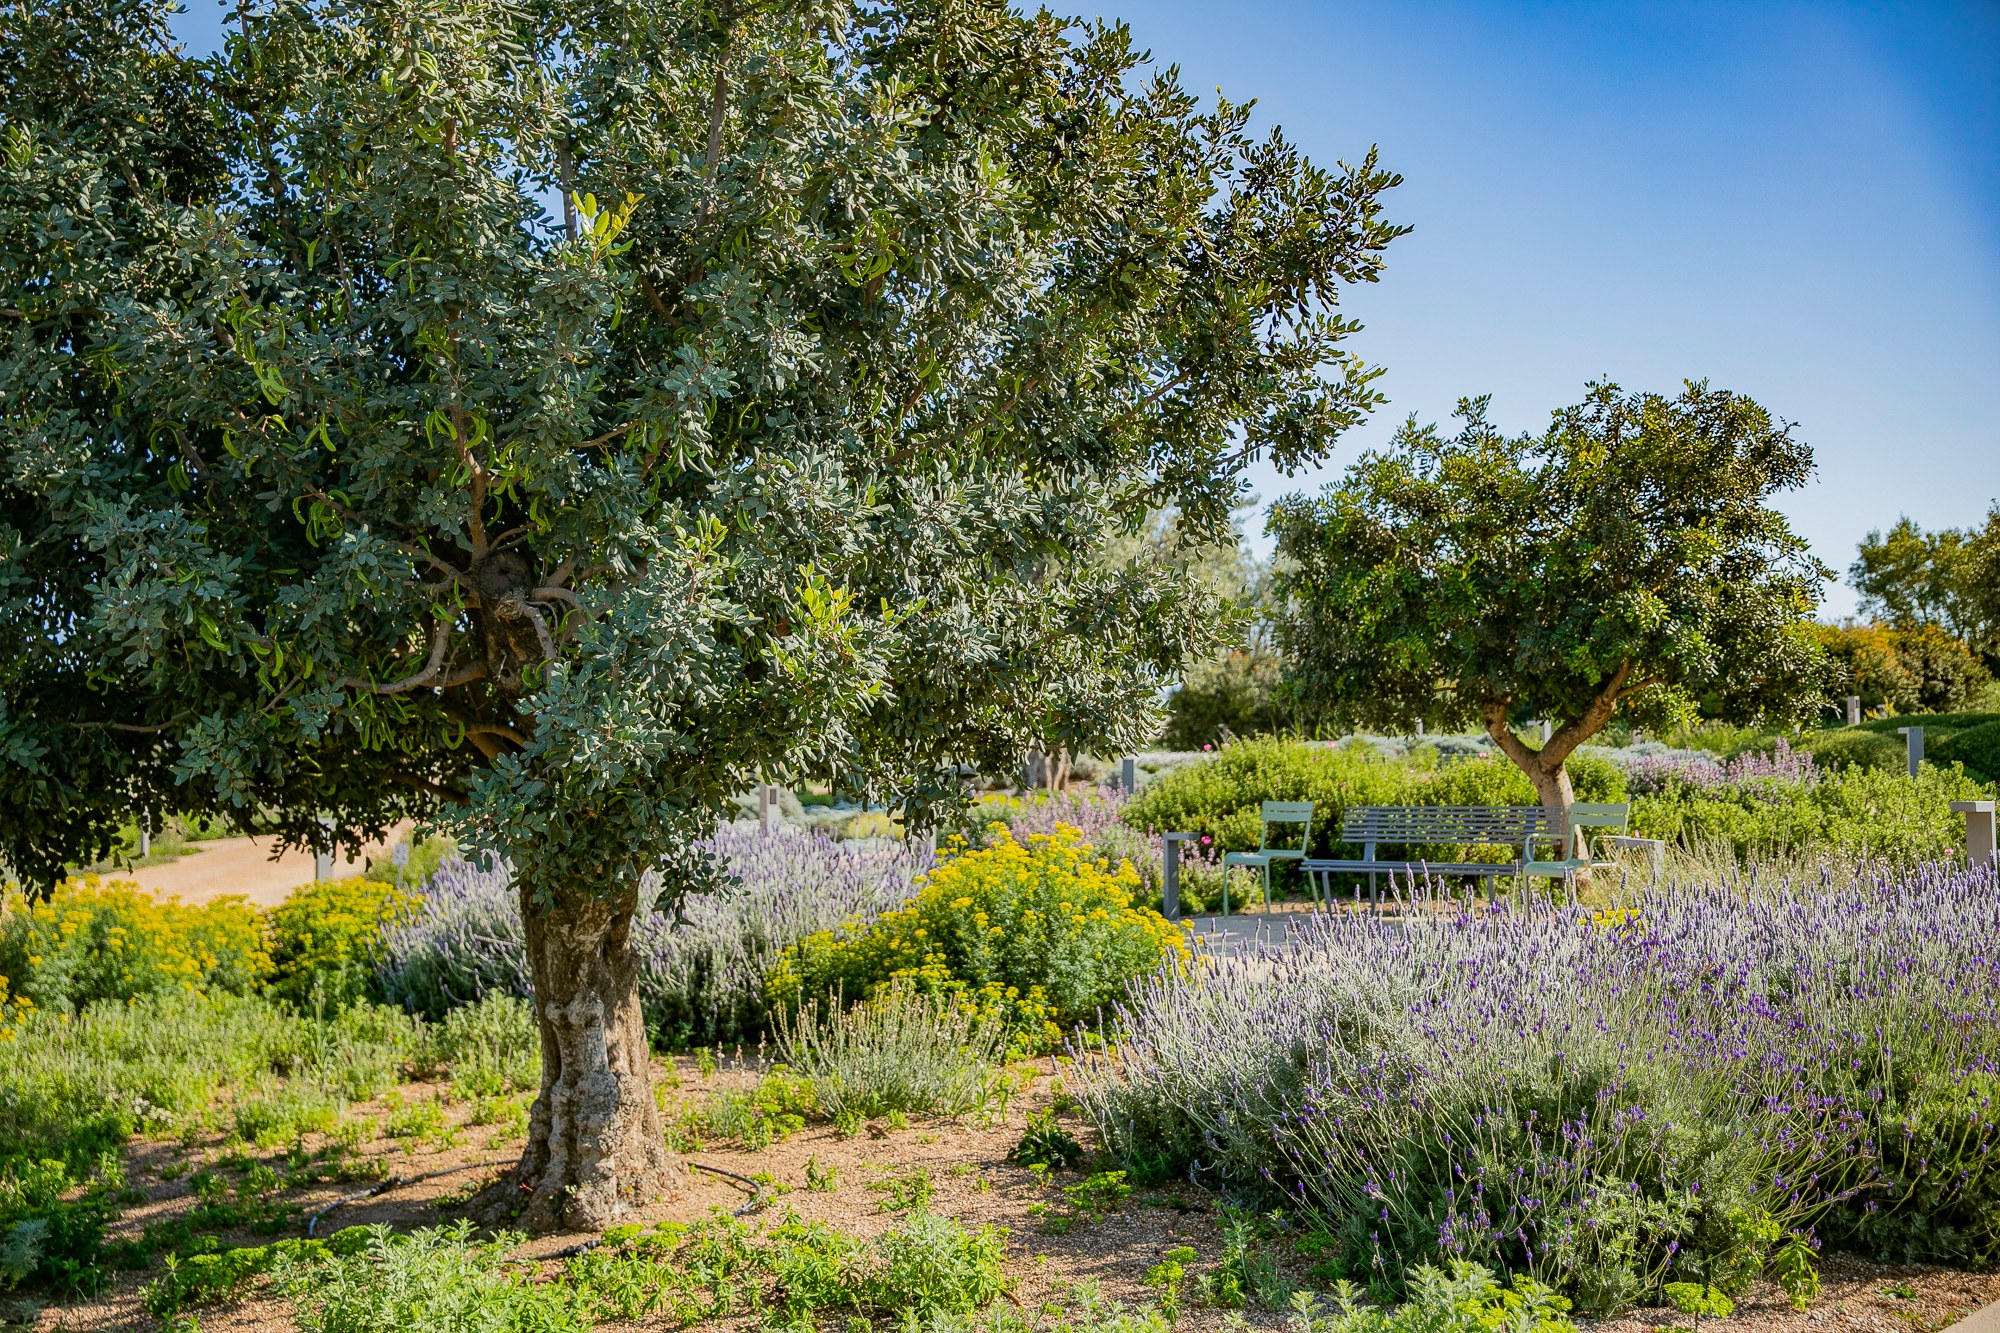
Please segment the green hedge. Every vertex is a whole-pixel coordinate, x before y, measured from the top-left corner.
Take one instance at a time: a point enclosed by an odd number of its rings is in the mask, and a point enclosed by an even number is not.
[[[1226,850],[1254,849],[1260,834],[1258,803],[1269,800],[1311,800],[1316,804],[1311,852],[1315,856],[1354,856],[1361,850],[1338,841],[1339,824],[1347,808],[1366,805],[1490,805],[1535,803],[1527,778],[1501,757],[1470,759],[1440,766],[1432,756],[1387,760],[1362,747],[1265,740],[1233,745],[1209,760],[1164,774],[1124,808],[1124,822],[1149,832],[1180,830],[1205,834]],[[1948,854],[1958,847],[1963,829],[1948,803],[1981,796],[1981,782],[1952,764],[1929,765],[1915,783],[1902,774],[1901,741],[1890,729],[1898,758],[1894,768],[1852,762],[1809,784],[1760,779],[1708,788],[1675,785],[1660,794],[1631,797],[1634,833],[1701,847],[1727,845],[1739,855],[1752,851],[1816,851],[1920,859]],[[1569,767],[1579,801],[1614,802],[1628,800],[1623,770],[1596,754],[1572,757]],[[1988,733],[1960,725],[1950,737],[1957,747]],[[1847,729],[1857,746],[1881,739],[1877,730]],[[1448,848],[1421,848],[1410,853],[1436,860],[1453,853]]]
[[[1914,782],[1899,768],[1893,771],[1859,765],[1834,770],[1812,784],[1760,779],[1702,789],[1677,785],[1633,801],[1634,832],[1698,847],[1728,845],[1739,857],[1751,851],[1827,851],[1856,856],[1880,856],[1901,861],[1933,858],[1954,853],[1963,841],[1962,817],[1950,813],[1949,802],[1979,797],[1982,785],[1956,767],[1926,766]]]
[[[2000,782],[2000,712],[1966,712],[1949,714],[1915,714],[1872,719],[1855,726],[1809,732],[1795,742],[1795,748],[1811,752],[1817,761],[1827,766],[1865,768],[1902,773],[1906,764],[1906,739],[1897,733],[1900,727],[1924,726],[1926,758],[1942,766],[1961,763],[1970,777],[1985,784]],[[1766,738],[1747,748],[1769,749],[1771,738]]]
[[[1337,840],[1345,810],[1359,806],[1404,805],[1530,805],[1539,803],[1526,776],[1502,757],[1477,758],[1441,765],[1430,754],[1402,760],[1379,757],[1363,745],[1259,740],[1229,746],[1210,760],[1185,766],[1159,777],[1124,808],[1124,821],[1147,832],[1189,831],[1207,835],[1226,850],[1255,850],[1260,836],[1260,802],[1310,800],[1315,804],[1311,855],[1323,857],[1359,856],[1361,848]],[[1615,802],[1627,799],[1624,774],[1612,761],[1593,755],[1578,755],[1567,764],[1579,801]],[[1423,851],[1435,860],[1442,849]]]

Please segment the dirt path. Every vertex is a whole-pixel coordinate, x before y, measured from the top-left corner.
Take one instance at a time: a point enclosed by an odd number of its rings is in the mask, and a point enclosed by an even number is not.
[[[275,837],[261,836],[212,840],[197,845],[202,849],[173,862],[107,874],[103,878],[135,883],[156,895],[178,895],[184,903],[197,904],[235,893],[263,906],[276,906],[294,889],[315,879],[315,859],[309,852],[289,851],[274,861]],[[334,877],[362,874],[369,856],[378,855],[407,832],[407,826],[392,830],[388,842],[368,845],[359,861],[336,857]]]

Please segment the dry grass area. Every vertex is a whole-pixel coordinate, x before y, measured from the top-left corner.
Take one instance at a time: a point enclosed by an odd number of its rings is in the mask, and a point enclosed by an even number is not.
[[[1200,1256],[1193,1272],[1213,1263],[1223,1239],[1214,1198],[1186,1186],[1136,1190],[1112,1211],[1061,1230],[1048,1222],[1065,1176],[1050,1182],[1007,1160],[1030,1115],[1055,1101],[1053,1070],[1046,1063],[1000,1116],[871,1124],[848,1136],[816,1124],[754,1151],[737,1143],[706,1143],[685,1160],[764,1182],[756,1195],[731,1180],[691,1168],[676,1193],[639,1213],[634,1221],[698,1221],[719,1212],[772,1222],[790,1212],[866,1239],[894,1224],[897,1195],[926,1190],[932,1212],[1008,1229],[1009,1301],[1030,1319],[1053,1318],[1074,1305],[1077,1284],[1090,1284],[1114,1301],[1140,1306],[1157,1298],[1144,1275],[1174,1247],[1189,1246]],[[265,1196],[266,1206],[284,1211],[283,1222],[218,1234],[223,1245],[263,1243],[281,1235],[302,1236],[312,1215],[386,1178],[407,1181],[374,1196],[340,1203],[318,1225],[318,1235],[366,1222],[413,1230],[454,1219],[468,1197],[503,1170],[521,1144],[517,1125],[473,1123],[475,1104],[451,1100],[443,1084],[412,1083],[350,1112],[348,1122],[375,1125],[372,1136],[349,1135],[343,1151],[327,1136],[307,1135],[303,1154],[340,1179],[300,1180],[301,1155],[293,1148],[249,1149],[214,1138],[202,1142],[139,1141],[128,1152],[129,1176],[148,1198],[127,1209],[114,1236],[130,1237],[185,1216],[200,1202],[191,1180],[241,1179],[247,1160],[291,1179]],[[1760,1283],[1725,1323],[1730,1333],[1934,1333],[2000,1297],[2000,1276],[1880,1266],[1832,1255],[1825,1266],[1823,1296],[1806,1312],[1795,1312],[1775,1286]],[[47,1307],[35,1321],[36,1331],[158,1329],[139,1298],[152,1273],[126,1273],[100,1298]],[[266,1293],[198,1313],[202,1333],[277,1333],[298,1328],[289,1303]],[[752,1071],[725,1068],[706,1076],[684,1057],[658,1066],[670,1112],[755,1083]],[[1279,1312],[1214,1310],[1190,1303],[1178,1326],[1192,1333],[1238,1328],[1282,1328],[1289,1317]],[[1679,1312],[1650,1309],[1597,1325],[1597,1333],[1650,1333],[1693,1324]],[[532,1238],[513,1252],[523,1263],[552,1274],[555,1255],[596,1237],[558,1234]],[[1306,1260],[1279,1251],[1273,1255],[1292,1280],[1307,1283]],[[667,1328],[664,1318],[605,1328]]]

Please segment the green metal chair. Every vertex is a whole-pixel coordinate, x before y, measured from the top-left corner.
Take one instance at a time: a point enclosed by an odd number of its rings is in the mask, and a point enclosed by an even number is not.
[[[1254,852],[1230,852],[1223,857],[1223,915],[1229,915],[1228,870],[1236,866],[1261,868],[1263,875],[1265,912],[1269,910],[1271,864],[1279,860],[1303,860],[1310,844],[1310,828],[1314,807],[1312,802],[1283,802],[1268,801],[1261,804],[1260,848]],[[1301,824],[1297,848],[1272,846],[1272,825]]]
[[[1566,855],[1554,860],[1524,860],[1518,870],[1522,876],[1567,881],[1578,872],[1601,870],[1624,870],[1620,862],[1603,858],[1602,844],[1605,840],[1625,833],[1630,820],[1630,806],[1626,804],[1573,803],[1567,811],[1567,827],[1560,831],[1557,840]],[[1574,845],[1569,833],[1581,830],[1584,834],[1584,856],[1576,857],[1567,854]],[[1600,845],[1593,853],[1592,841]]]

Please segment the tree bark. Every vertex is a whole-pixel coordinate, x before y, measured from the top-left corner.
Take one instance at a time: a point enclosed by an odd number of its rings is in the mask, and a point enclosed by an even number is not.
[[[1581,831],[1567,826],[1569,808],[1574,802],[1574,789],[1566,769],[1567,756],[1609,722],[1631,676],[1631,662],[1623,661],[1601,687],[1581,715],[1561,726],[1540,749],[1530,749],[1507,725],[1511,700],[1487,700],[1482,706],[1482,720],[1489,737],[1528,777],[1542,805],[1568,832],[1563,851],[1564,859],[1588,858],[1588,845]]]
[[[1574,790],[1565,766],[1567,751],[1551,760],[1548,753],[1552,745],[1539,750],[1531,749],[1515,735],[1507,722],[1508,707],[1502,702],[1489,702],[1483,709],[1483,723],[1490,738],[1529,779],[1541,804],[1559,827],[1566,827],[1569,807],[1574,802]],[[1569,830],[1569,836],[1562,850],[1564,858],[1577,856],[1578,836],[1575,830]]]
[[[650,1079],[650,1052],[637,989],[637,962],[630,943],[638,892],[636,883],[607,896],[558,889],[551,906],[537,906],[534,887],[523,877],[519,892],[542,1048],[541,1089],[530,1116],[528,1142],[521,1159],[487,1211],[489,1223],[507,1219],[530,1230],[600,1230],[631,1209],[660,1197],[680,1181],[682,1169],[668,1154]]]

